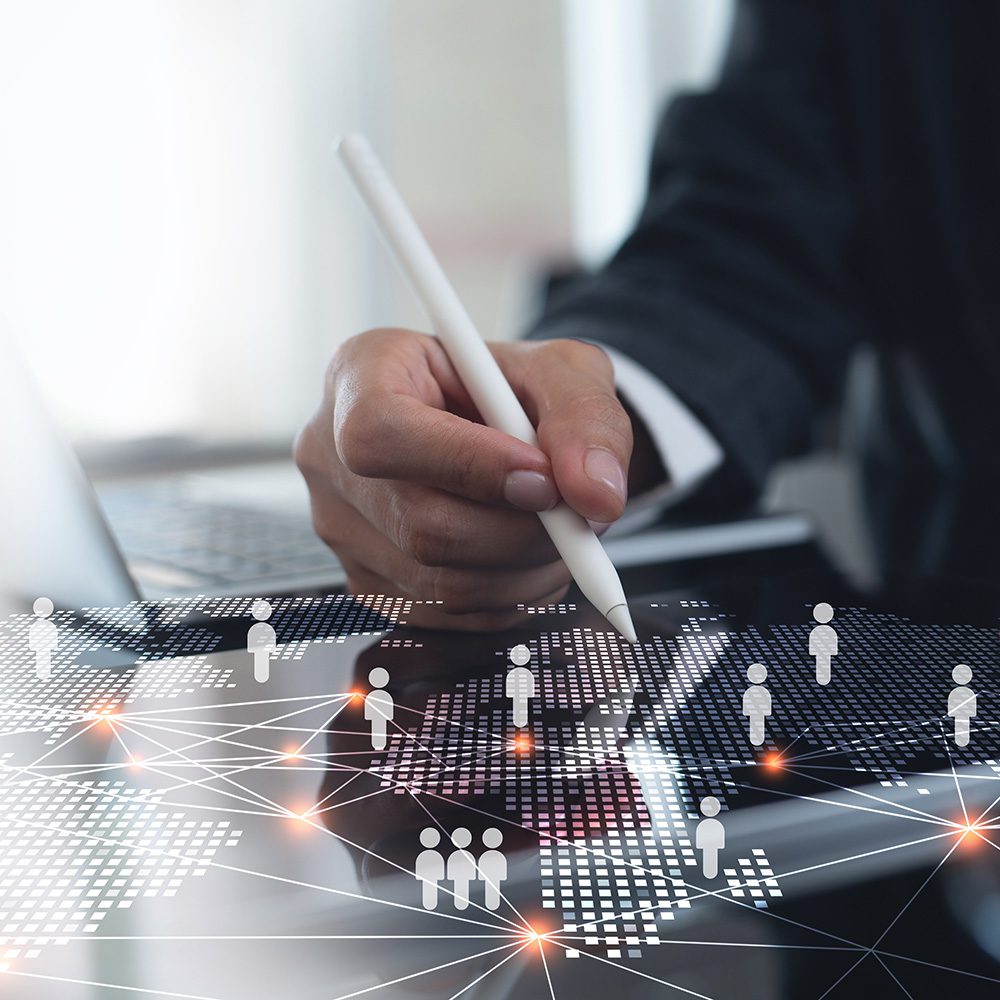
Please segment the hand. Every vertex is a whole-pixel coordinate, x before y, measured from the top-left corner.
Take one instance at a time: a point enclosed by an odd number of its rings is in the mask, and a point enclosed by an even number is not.
[[[437,339],[407,330],[381,329],[351,338],[336,353],[327,372],[323,404],[295,441],[295,459],[309,487],[314,528],[342,561],[352,593],[398,595],[442,604],[416,606],[408,622],[434,628],[503,629],[521,621],[516,604],[542,605],[560,601],[569,586],[570,576],[534,512],[549,509],[562,498],[580,514],[603,527],[623,514],[633,439],[631,421],[616,396],[611,362],[599,347],[573,340],[495,343],[489,347],[537,429],[539,448],[484,425]]]

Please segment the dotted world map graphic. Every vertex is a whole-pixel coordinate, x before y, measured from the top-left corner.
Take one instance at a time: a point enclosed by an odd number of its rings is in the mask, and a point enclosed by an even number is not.
[[[251,679],[250,662],[219,657],[225,629],[249,628],[253,598],[196,598],[52,616],[60,635],[48,679],[36,677],[29,641],[30,613],[0,621],[0,970],[13,975],[43,966],[47,950],[86,935],[99,936],[107,914],[184,894],[191,879],[212,879],[218,870],[256,875],[242,866],[247,834],[233,803],[250,803],[256,816],[301,820],[350,845],[333,811],[369,808],[372,796],[414,804],[447,835],[456,814],[477,832],[492,824],[526,850],[536,921],[509,902],[494,915],[473,900],[470,916],[510,938],[495,950],[498,964],[538,948],[549,960],[614,962],[625,976],[642,973],[648,955],[711,900],[767,913],[780,905],[800,876],[764,836],[723,848],[717,879],[705,880],[695,834],[705,796],[718,797],[724,826],[748,798],[789,797],[778,776],[795,775],[798,799],[864,785],[872,809],[920,826],[919,835],[940,845],[930,871],[971,838],[997,851],[997,802],[967,806],[958,776],[976,768],[982,782],[1000,782],[1000,746],[993,693],[986,684],[998,657],[996,628],[927,625],[857,607],[835,609],[839,645],[830,686],[818,686],[808,648],[811,605],[803,605],[799,620],[739,627],[723,608],[701,601],[675,601],[670,610],[683,624],[630,646],[605,629],[577,625],[572,604],[527,609],[529,661],[536,687],[525,728],[513,728],[505,685],[511,646],[495,636],[484,661],[451,672],[414,697],[399,669],[409,655],[434,656],[435,635],[405,628],[414,602],[394,597],[331,597],[271,599],[277,641],[272,670],[288,669],[314,648],[369,636],[371,664],[392,664],[390,690],[400,703],[383,751],[340,748],[337,733],[363,734],[364,674],[348,688],[273,699]],[[751,664],[764,663],[773,706],[762,747],[751,746],[741,707]],[[319,773],[314,801],[293,809],[259,781],[273,769],[298,761]],[[969,664],[978,701],[968,746],[957,746],[947,708],[955,664]],[[451,920],[454,908],[423,914],[412,865],[420,848],[414,832],[412,851],[384,860],[412,880],[411,909],[426,921]],[[955,798],[944,811],[916,809],[911,802],[934,799],[935,771],[954,775]],[[327,722],[306,731],[286,720],[306,710],[320,710]],[[218,795],[217,807],[185,803],[191,784]],[[102,753],[83,752],[97,733]],[[372,881],[371,904],[387,904]]]

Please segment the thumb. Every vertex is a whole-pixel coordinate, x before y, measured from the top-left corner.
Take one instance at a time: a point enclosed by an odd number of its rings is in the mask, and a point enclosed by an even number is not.
[[[540,447],[549,457],[559,493],[569,506],[591,521],[606,523],[616,520],[623,513],[627,497],[628,472],[633,443],[631,422],[615,391],[613,366],[605,352],[595,345],[576,340],[554,340],[540,345],[524,379],[525,394],[534,413]]]

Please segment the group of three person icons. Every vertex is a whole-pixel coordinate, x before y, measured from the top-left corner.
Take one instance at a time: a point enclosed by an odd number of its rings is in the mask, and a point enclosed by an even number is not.
[[[486,849],[477,860],[468,849],[472,843],[472,833],[465,827],[456,828],[450,836],[454,849],[447,858],[437,849],[442,839],[440,831],[435,827],[426,827],[421,832],[419,838],[424,850],[417,856],[414,869],[415,878],[422,883],[422,904],[426,910],[435,910],[438,905],[440,884],[446,880],[452,883],[451,895],[456,909],[465,910],[470,905],[472,884],[477,881],[484,882],[484,906],[492,911],[498,910],[502,897],[499,885],[507,878],[507,858],[499,849],[504,837],[499,829],[491,827],[482,832],[482,842]]]

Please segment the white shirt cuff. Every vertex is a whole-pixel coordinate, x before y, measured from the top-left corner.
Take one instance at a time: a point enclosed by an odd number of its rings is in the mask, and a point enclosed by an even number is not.
[[[628,533],[654,521],[662,510],[691,492],[722,463],[725,454],[716,439],[664,383],[635,361],[602,343],[593,341],[606,352],[613,364],[617,389],[646,427],[669,477],[668,481],[636,497],[630,497],[623,515],[604,536]]]

